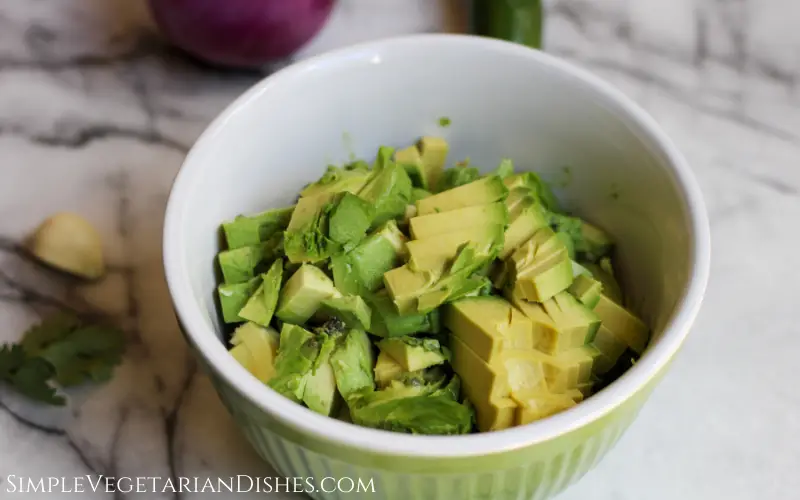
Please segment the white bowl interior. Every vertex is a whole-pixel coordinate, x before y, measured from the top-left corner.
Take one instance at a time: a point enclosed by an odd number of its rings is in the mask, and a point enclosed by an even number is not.
[[[694,269],[695,237],[683,180],[670,164],[676,162],[645,116],[601,83],[548,57],[503,43],[476,39],[431,36],[399,42],[366,45],[301,64],[264,81],[240,99],[206,132],[187,159],[171,197],[166,238],[166,260],[173,296],[188,284],[194,299],[177,301],[179,315],[189,314],[180,304],[199,303],[205,331],[220,332],[214,296],[216,283],[215,256],[219,249],[218,224],[235,216],[292,204],[301,186],[319,178],[327,164],[340,164],[354,156],[372,161],[379,145],[406,146],[421,135],[441,135],[451,143],[450,162],[467,158],[487,170],[495,167],[501,158],[512,158],[518,170],[534,169],[558,186],[557,193],[567,207],[605,229],[617,239],[625,289],[653,329],[656,346],[683,300]],[[451,126],[439,127],[438,117],[449,117]],[[190,336],[207,334],[191,331]]]

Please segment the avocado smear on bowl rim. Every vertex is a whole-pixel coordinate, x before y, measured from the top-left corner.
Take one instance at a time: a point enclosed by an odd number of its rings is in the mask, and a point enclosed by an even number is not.
[[[286,397],[319,413],[367,427],[414,434],[450,435],[492,431],[533,422],[573,407],[612,381],[633,364],[649,342],[650,329],[628,306],[614,273],[614,240],[601,228],[562,210],[549,186],[534,172],[515,172],[512,160],[504,158],[495,170],[485,175],[462,161],[447,169],[448,144],[443,138],[425,137],[400,151],[383,145],[372,164],[362,160],[327,168],[320,179],[304,187],[295,205],[237,217],[221,224],[226,245],[217,258],[223,280],[218,287],[221,320],[233,328],[230,353],[259,380]]]

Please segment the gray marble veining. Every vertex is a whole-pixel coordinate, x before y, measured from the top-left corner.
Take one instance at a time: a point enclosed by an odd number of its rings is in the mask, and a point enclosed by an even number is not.
[[[126,328],[131,348],[111,384],[74,391],[66,409],[33,406],[0,387],[0,497],[4,497],[6,476],[79,476],[87,474],[176,477],[193,476],[270,475],[233,426],[207,381],[197,370],[175,325],[161,267],[160,248],[163,210],[170,184],[189,146],[215,114],[262,75],[252,72],[220,72],[187,58],[161,41],[141,0],[0,0],[0,265],[0,341],[13,340],[42,313],[57,307],[110,316]],[[800,486],[800,461],[793,445],[800,437],[800,397],[791,385],[800,345],[796,324],[793,285],[800,277],[796,253],[800,237],[794,229],[800,216],[800,29],[800,4],[789,0],[555,0],[548,3],[547,50],[589,68],[618,86],[653,114],[688,157],[702,184],[712,222],[714,254],[710,291],[694,332],[671,372],[621,443],[598,468],[564,495],[563,499],[792,499]],[[463,29],[458,0],[341,0],[328,27],[296,57],[304,57],[349,43],[400,33]],[[44,217],[64,209],[86,214],[104,234],[111,270],[109,278],[95,285],[73,284],[34,265],[20,248],[25,237]]]

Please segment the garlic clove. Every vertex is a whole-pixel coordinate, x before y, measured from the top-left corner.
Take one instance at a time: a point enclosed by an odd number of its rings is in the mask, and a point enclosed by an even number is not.
[[[96,279],[101,277],[105,271],[102,240],[96,229],[85,219],[77,214],[62,212],[51,216],[40,225],[34,234],[31,244],[31,251],[36,258],[53,267],[77,276],[89,279]]]

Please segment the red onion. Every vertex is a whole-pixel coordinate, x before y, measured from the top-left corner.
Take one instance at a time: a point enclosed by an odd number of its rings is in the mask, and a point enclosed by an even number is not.
[[[335,0],[149,0],[155,20],[167,38],[178,47],[199,58],[220,65],[242,67],[255,67],[290,55],[307,42],[322,28],[332,9]]]

